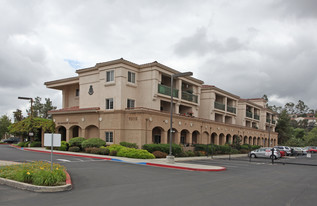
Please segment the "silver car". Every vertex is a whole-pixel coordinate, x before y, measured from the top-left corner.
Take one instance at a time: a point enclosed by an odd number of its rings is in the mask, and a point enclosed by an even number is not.
[[[273,148],[278,148],[276,149],[285,151],[287,156],[290,156],[291,154],[291,148],[287,146],[276,146]]]
[[[261,148],[251,151],[249,154],[251,158],[263,157],[264,158],[272,158],[272,153],[271,149],[273,148],[270,147],[264,147],[266,148]],[[281,155],[278,149],[276,148],[274,148],[274,158],[277,159],[281,157]]]

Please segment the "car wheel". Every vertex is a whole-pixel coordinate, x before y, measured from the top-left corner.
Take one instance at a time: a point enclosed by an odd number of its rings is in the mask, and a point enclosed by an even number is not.
[[[255,154],[251,154],[250,157],[252,158],[256,158],[256,155]]]
[[[274,158],[276,161],[277,158],[274,154]],[[272,159],[272,155],[271,154],[270,159]]]

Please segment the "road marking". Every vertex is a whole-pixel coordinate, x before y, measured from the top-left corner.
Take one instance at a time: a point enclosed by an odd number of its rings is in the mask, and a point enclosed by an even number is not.
[[[70,160],[64,159],[56,159],[56,160],[64,162],[72,162]]]

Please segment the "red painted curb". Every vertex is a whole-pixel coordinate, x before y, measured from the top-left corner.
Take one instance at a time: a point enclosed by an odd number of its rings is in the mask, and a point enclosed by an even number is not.
[[[53,154],[61,155],[72,156],[78,157],[93,158],[98,159],[111,160],[111,158],[103,157],[92,156],[86,155],[74,154],[70,154],[58,152],[53,152]],[[35,150],[26,148],[23,150],[36,152],[47,153],[51,153],[51,151],[45,151]]]
[[[226,169],[227,168],[223,167],[220,169],[207,169],[193,168],[185,167],[177,166],[167,165],[152,163],[146,163],[146,165],[153,166],[162,167],[175,169],[179,169],[193,171],[207,171],[205,172],[210,171],[225,171]]]
[[[65,169],[66,179],[66,184],[68,184],[72,185],[72,183],[71,178],[69,174]]]

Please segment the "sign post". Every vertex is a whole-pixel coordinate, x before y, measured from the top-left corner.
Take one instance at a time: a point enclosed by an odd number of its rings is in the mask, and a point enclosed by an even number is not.
[[[61,134],[47,133],[45,133],[44,136],[44,146],[50,146],[51,148],[51,172],[53,169],[53,147],[60,147],[61,145]]]

